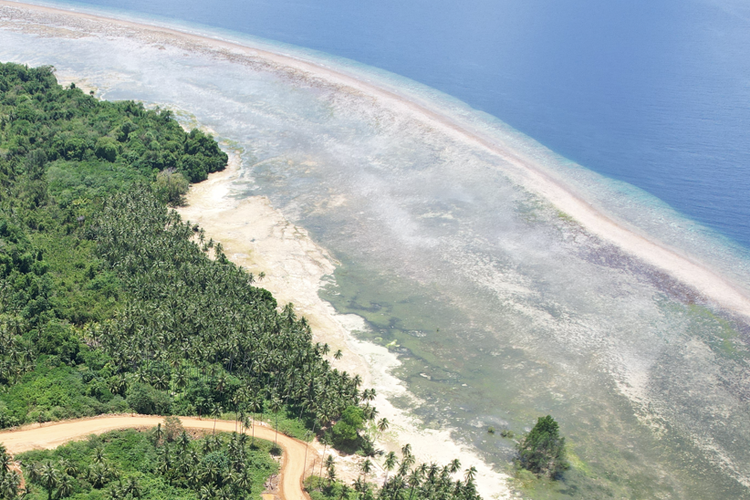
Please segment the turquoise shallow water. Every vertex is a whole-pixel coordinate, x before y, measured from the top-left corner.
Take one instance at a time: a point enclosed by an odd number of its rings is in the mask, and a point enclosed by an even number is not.
[[[243,172],[235,196],[264,194],[290,219],[305,228],[341,262],[323,295],[340,310],[365,317],[370,328],[359,335],[382,345],[391,344],[403,363],[395,372],[423,402],[409,408],[429,426],[452,429],[455,439],[472,447],[499,470],[507,469],[513,442],[487,433],[488,426],[522,432],[540,415],[551,413],[558,419],[574,453],[574,467],[558,487],[536,493],[538,497],[607,498],[748,498],[750,481],[747,324],[725,314],[693,292],[587,232],[546,201],[509,178],[504,161],[456,135],[447,134],[363,94],[297,74],[259,65],[257,61],[168,39],[145,38],[128,30],[44,19],[45,30],[3,10],[0,34],[0,58],[32,64],[54,64],[58,73],[95,86],[106,99],[137,99],[191,113],[194,119],[242,148]],[[309,58],[405,94],[456,120],[466,122],[499,143],[534,158],[539,167],[566,180],[584,199],[634,228],[699,257],[746,289],[749,282],[745,252],[634,187],[604,178],[553,153],[504,124],[430,88],[352,62],[226,32],[213,34]]]

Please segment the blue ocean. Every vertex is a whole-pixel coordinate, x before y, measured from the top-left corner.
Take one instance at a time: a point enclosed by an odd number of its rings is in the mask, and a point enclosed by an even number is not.
[[[360,2],[337,0],[297,1],[127,1],[99,0],[86,3],[209,25],[313,49],[393,72],[439,90],[496,117],[563,156],[587,168],[641,188],[691,218],[750,248],[750,9],[750,5],[739,0],[637,1],[633,2],[480,0],[467,5],[456,0]]]
[[[737,0],[600,2],[535,0],[369,2],[322,1],[99,1],[48,3],[63,9],[166,27],[233,44],[218,47],[204,41],[61,15],[31,13],[0,4],[0,60],[54,65],[59,75],[110,99],[135,99],[172,109],[185,125],[205,127],[242,160],[238,176],[227,196],[236,201],[261,197],[330,255],[333,271],[326,275],[318,294],[348,321],[352,350],[368,362],[384,416],[447,439],[483,467],[479,483],[487,498],[569,498],[750,499],[750,25],[750,5]],[[535,483],[513,469],[514,443],[502,429],[519,436],[547,413],[556,417],[567,440],[571,468],[560,482]],[[304,70],[255,52],[256,48],[309,64]],[[444,461],[452,457],[424,456],[419,459]]]

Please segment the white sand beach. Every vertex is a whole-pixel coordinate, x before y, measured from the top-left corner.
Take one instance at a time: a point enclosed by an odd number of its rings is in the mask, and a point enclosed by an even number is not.
[[[345,356],[333,366],[363,376],[365,386],[376,388],[379,417],[386,417],[392,424],[391,430],[381,437],[381,446],[393,451],[406,443],[411,443],[420,461],[446,462],[457,456],[464,466],[477,465],[479,491],[487,498],[508,498],[512,496],[506,476],[490,469],[474,452],[452,441],[449,430],[420,429],[420,422],[390,403],[389,399],[408,394],[403,384],[389,373],[399,362],[387,349],[356,340],[351,332],[366,327],[361,317],[338,315],[331,305],[319,297],[319,291],[336,267],[336,262],[327,250],[311,239],[306,230],[291,223],[264,197],[249,197],[238,201],[232,195],[232,187],[242,168],[240,155],[234,154],[226,170],[191,188],[187,206],[179,210],[184,219],[200,224],[211,238],[221,241],[229,259],[256,275],[265,274],[259,285],[270,290],[281,304],[293,302],[297,312],[309,320],[317,341],[329,343],[333,352],[341,348]],[[523,152],[515,151],[473,129],[470,125],[445,116],[422,103],[411,101],[395,92],[358,79],[351,75],[295,57],[164,27],[0,0],[0,9],[10,9],[29,23],[25,26],[3,26],[8,29],[29,29],[43,36],[74,36],[86,30],[103,32],[149,44],[172,45],[186,50],[205,51],[264,71],[275,72],[287,78],[337,87],[337,91],[366,96],[381,107],[406,116],[428,128],[477,147],[502,160],[505,175],[526,189],[542,197],[580,224],[585,230],[690,287],[709,301],[735,314],[750,318],[750,299],[737,286],[693,258],[644,235],[635,233],[616,220],[598,211],[581,198],[568,186]]]

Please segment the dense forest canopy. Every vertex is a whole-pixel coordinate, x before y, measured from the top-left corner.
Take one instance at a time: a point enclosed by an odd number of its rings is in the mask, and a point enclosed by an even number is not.
[[[346,407],[359,404],[359,379],[331,369],[320,345],[313,344],[310,330],[304,319],[297,319],[290,305],[280,311],[270,293],[253,285],[253,278],[226,259],[219,245],[204,239],[202,230],[183,221],[154,193],[159,173],[167,170],[195,182],[226,166],[227,157],[212,138],[195,129],[187,134],[166,110],[147,110],[141,103],[100,101],[73,86],[61,88],[49,67],[31,69],[15,64],[0,65],[0,382],[0,426],[133,409],[145,413],[206,414],[219,411],[260,412],[276,402],[320,428],[335,420]]]
[[[146,109],[140,102],[102,102],[74,87],[60,87],[50,67],[30,68],[12,63],[0,65],[0,428],[112,412],[221,416],[230,414],[245,426],[270,411],[277,427],[299,437],[316,432],[328,443],[374,455],[372,442],[360,434],[365,422],[375,419],[374,390],[360,390],[361,379],[330,367],[328,346],[315,343],[305,318],[297,318],[291,305],[280,308],[269,292],[254,285],[254,277],[227,260],[219,243],[206,238],[202,229],[185,221],[167,205],[178,203],[189,182],[198,182],[226,166],[227,158],[212,137],[198,130],[184,131],[168,110]],[[267,466],[242,462],[252,454],[242,437],[208,439],[198,446],[183,435],[174,447],[157,436],[145,456],[150,474],[143,482],[179,489],[184,498],[242,498],[258,488],[241,477],[244,472]],[[35,497],[81,495],[80,498],[133,497],[143,489],[134,477],[123,483],[128,465],[108,471],[92,446],[105,450],[107,442],[94,440],[85,453],[79,452],[76,464],[66,454],[86,448],[84,444],[28,455],[24,464]],[[459,466],[418,465],[407,446],[400,461],[391,453],[385,466],[396,469],[378,491],[368,484],[366,470],[353,489],[334,481],[334,464],[327,464],[328,480],[317,484],[314,496],[327,498],[478,499],[473,482],[476,471],[471,467],[464,481],[452,479]],[[0,498],[15,498],[20,480],[4,450],[0,450]],[[190,478],[189,469],[204,460],[219,461],[227,474]],[[124,437],[144,449],[143,440],[130,434]],[[74,472],[85,464],[89,472]],[[66,456],[57,466],[51,460]]]
[[[39,450],[27,452],[18,457],[26,464],[26,478],[30,489],[25,498],[42,500],[50,498],[64,498],[94,500],[140,498],[154,500],[193,500],[197,498],[212,498],[246,500],[250,498],[259,498],[267,478],[279,468],[269,452],[273,443],[252,441],[246,434],[221,435],[223,434],[192,435],[180,427],[179,419],[147,432],[132,430],[110,432],[101,436],[92,436],[84,441],[72,443],[54,450]]]

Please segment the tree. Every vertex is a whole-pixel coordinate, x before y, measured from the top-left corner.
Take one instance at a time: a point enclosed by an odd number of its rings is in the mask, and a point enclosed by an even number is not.
[[[395,467],[398,463],[397,457],[393,451],[392,451],[387,454],[384,464],[384,468],[387,470],[383,485],[384,487],[388,480],[388,475]]]
[[[390,424],[386,417],[382,418],[378,421],[377,426],[378,429],[381,433],[386,431],[389,428]]]
[[[107,137],[102,137],[97,140],[95,148],[95,153],[97,157],[105,160],[109,162],[114,162],[117,157],[117,144],[113,138]]]
[[[72,477],[66,474],[62,474],[57,484],[58,489],[57,493],[60,498],[64,498],[70,496],[73,491],[73,481]]]
[[[165,169],[157,174],[153,187],[154,193],[160,201],[171,206],[181,206],[185,204],[185,200],[184,196],[188,191],[189,185],[188,181],[182,174],[171,169]]]
[[[175,416],[169,416],[165,418],[164,425],[164,438],[167,442],[171,442],[175,440],[179,436],[185,433],[184,429],[181,422],[179,418]]]
[[[139,498],[142,494],[141,486],[136,478],[131,477],[128,481],[125,487],[124,491],[126,495],[130,495],[133,498]]]
[[[359,431],[363,428],[364,417],[362,409],[355,406],[349,406],[343,412],[339,421],[333,426],[332,431],[334,440],[337,444],[346,446],[354,443],[359,436]]]
[[[50,462],[46,462],[41,468],[39,477],[42,484],[48,493],[48,500],[52,500],[52,494],[54,490],[57,486],[59,478],[59,473],[54,468]]]
[[[129,406],[138,413],[145,414],[162,414],[170,412],[171,401],[168,393],[164,391],[160,391],[149,385],[139,383],[135,383],[128,387],[126,398]]]
[[[278,442],[278,422],[279,412],[282,407],[282,401],[274,394],[270,403],[270,409],[274,412],[275,416],[275,425],[274,425],[276,433],[275,438],[275,446]]]
[[[559,424],[549,415],[545,417],[540,417],[534,427],[518,444],[518,459],[521,466],[539,476],[547,476],[554,479],[570,466],[565,457],[565,439],[559,435]]]
[[[335,470],[335,464],[333,456],[329,455],[326,459],[326,467],[328,475],[328,482],[329,486],[332,484],[336,477]]]
[[[450,473],[455,473],[460,469],[461,465],[460,460],[456,458],[450,462],[449,469]]]
[[[366,484],[367,476],[371,471],[372,473],[372,462],[368,459],[366,459],[361,465],[361,470],[364,477],[363,480]]]
[[[21,483],[21,478],[18,472],[12,470],[9,474],[4,475],[0,481],[0,495],[5,499],[13,499],[18,498],[19,490]]]

